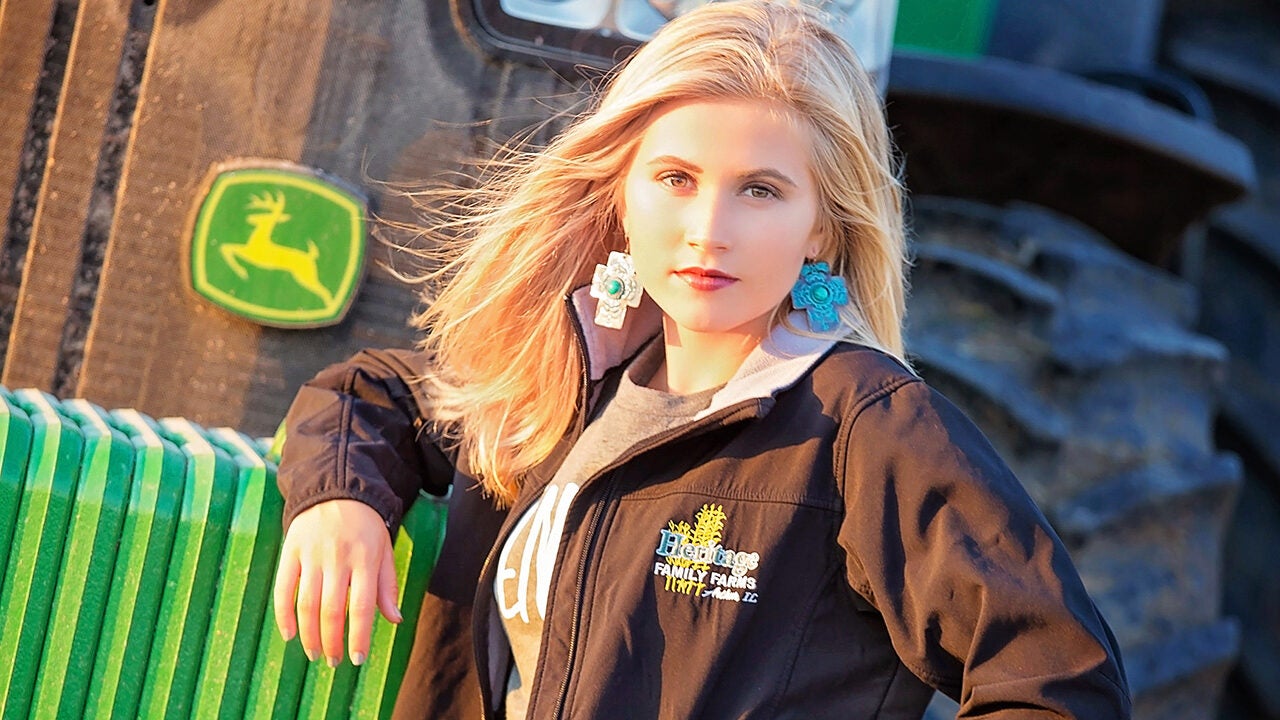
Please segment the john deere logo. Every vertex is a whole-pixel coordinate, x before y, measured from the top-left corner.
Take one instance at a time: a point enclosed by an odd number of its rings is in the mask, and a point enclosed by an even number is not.
[[[223,172],[214,179],[196,218],[191,245],[191,282],[196,292],[219,306],[264,325],[280,327],[314,327],[334,324],[342,319],[352,300],[363,265],[365,226],[363,203],[354,195],[303,170],[280,168],[245,168]]]

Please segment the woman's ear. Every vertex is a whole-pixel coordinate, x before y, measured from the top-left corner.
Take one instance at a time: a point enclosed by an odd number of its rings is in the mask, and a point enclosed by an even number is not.
[[[817,230],[812,237],[806,252],[806,262],[812,262],[818,260],[821,256],[824,245],[823,236]]]
[[[806,258],[808,262],[816,261],[820,258],[829,245],[828,239],[829,235],[829,229],[821,217],[815,221],[815,225],[809,238],[809,243],[806,249]]]
[[[624,237],[629,237],[624,188],[624,183],[615,183],[613,190],[609,195],[613,208],[614,216],[616,220],[617,226],[621,231]]]

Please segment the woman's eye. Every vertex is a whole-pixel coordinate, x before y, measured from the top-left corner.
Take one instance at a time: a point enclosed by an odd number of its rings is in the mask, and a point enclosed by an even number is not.
[[[763,185],[752,185],[745,188],[745,193],[750,197],[754,199],[766,199],[778,197],[778,193],[771,187]]]
[[[679,172],[669,172],[661,175],[658,178],[661,183],[673,188],[684,188],[690,185],[690,179],[686,174]]]

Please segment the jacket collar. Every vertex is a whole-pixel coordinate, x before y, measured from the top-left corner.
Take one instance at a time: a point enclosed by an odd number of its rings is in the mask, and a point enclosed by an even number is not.
[[[742,402],[772,397],[795,384],[815,366],[839,341],[831,338],[803,336],[779,324],[748,356],[727,384],[712,397],[710,404],[695,419],[705,417]],[[621,329],[599,327],[593,322],[597,300],[589,295],[589,286],[573,291],[569,299],[573,315],[580,328],[585,347],[588,379],[593,383],[598,382],[612,369],[624,364],[649,341],[661,333],[661,311],[647,295],[643,296],[640,306],[629,310]],[[807,317],[803,312],[795,311],[789,317],[791,324],[799,328],[808,328]]]

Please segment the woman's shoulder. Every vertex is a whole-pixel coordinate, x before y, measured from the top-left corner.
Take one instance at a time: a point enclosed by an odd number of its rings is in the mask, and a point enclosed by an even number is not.
[[[895,357],[880,350],[852,343],[841,342],[814,371],[814,390],[839,423],[845,440],[873,438],[882,450],[891,446],[923,456],[934,452],[949,455],[958,450],[983,456],[984,460],[973,464],[998,468],[998,475],[1007,473],[984,433],[960,407]],[[857,432],[854,427],[873,428],[875,432]]]
[[[811,373],[814,391],[820,396],[840,397],[845,403],[862,405],[893,393],[904,386],[923,385],[921,378],[906,364],[887,352],[851,341],[842,341],[835,344],[831,350],[813,369]]]

